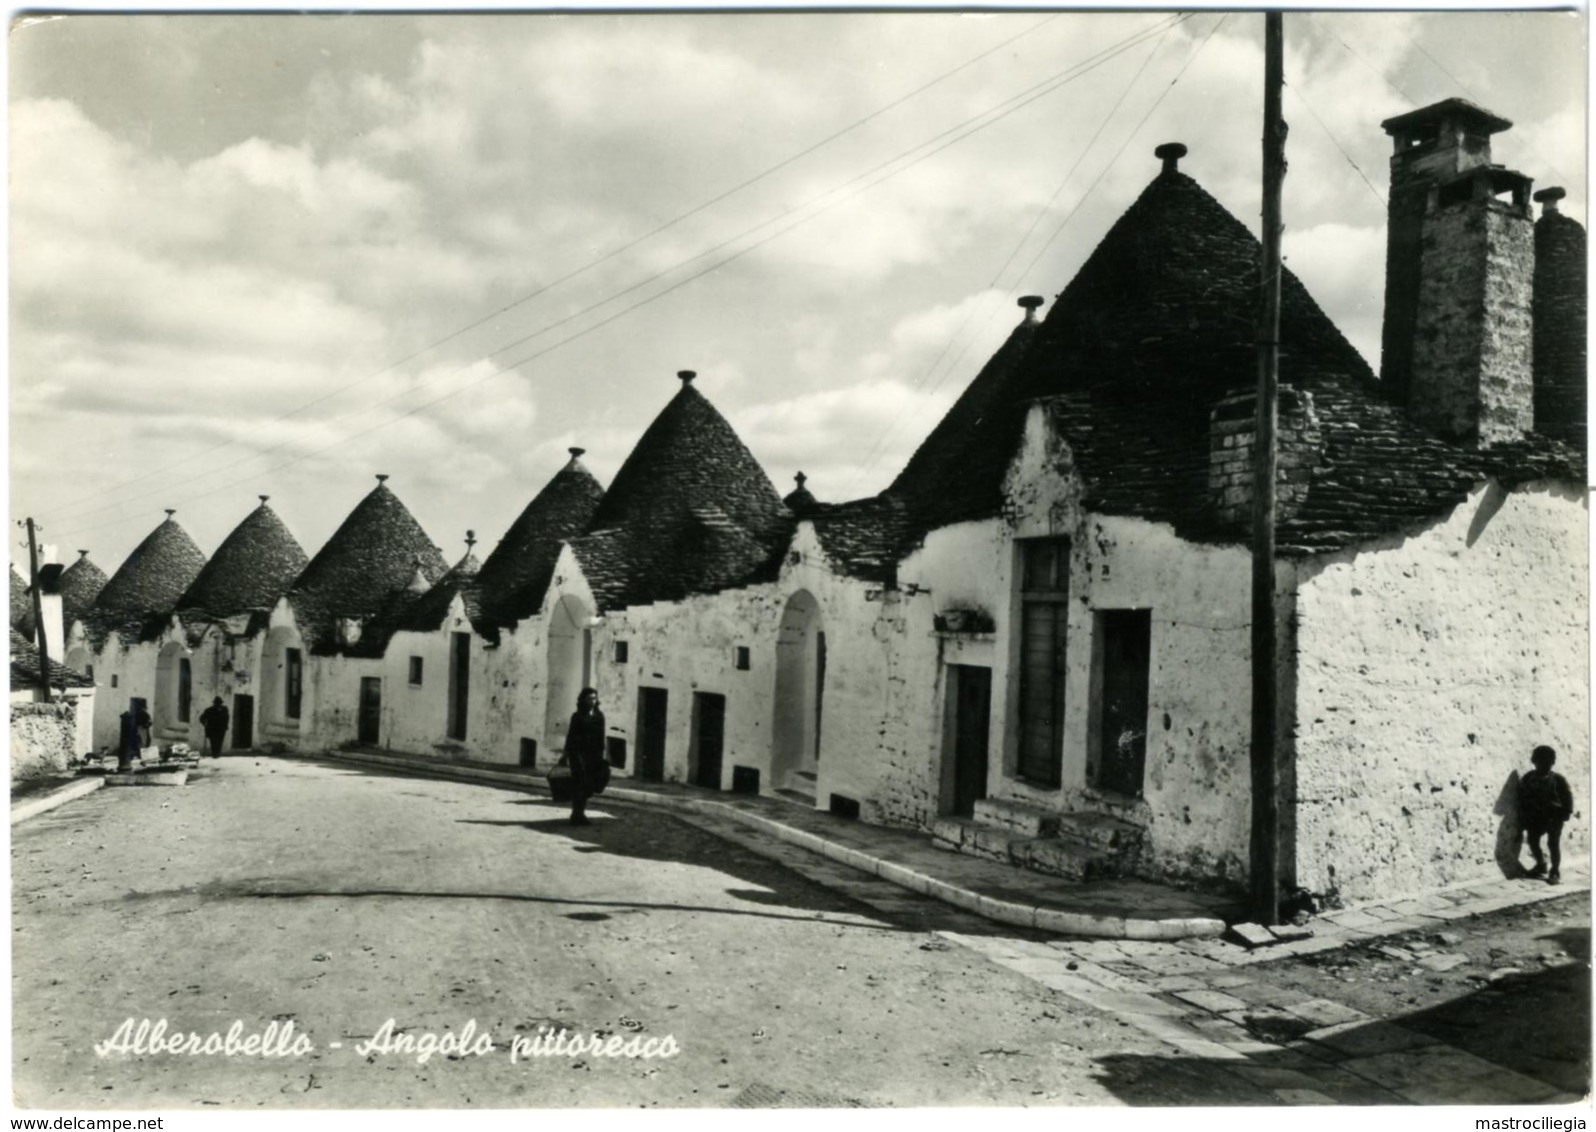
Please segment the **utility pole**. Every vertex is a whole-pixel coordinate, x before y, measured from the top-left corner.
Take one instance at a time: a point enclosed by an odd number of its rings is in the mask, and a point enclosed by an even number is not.
[[[1252,700],[1251,752],[1252,816],[1250,851],[1251,891],[1258,921],[1267,926],[1278,922],[1279,837],[1277,743],[1277,651],[1275,599],[1275,534],[1281,254],[1281,199],[1284,174],[1286,128],[1281,111],[1283,80],[1283,26],[1280,12],[1265,13],[1265,53],[1261,291],[1262,303],[1258,327],[1258,363],[1253,478],[1253,522],[1251,618]]]
[[[42,607],[39,580],[39,570],[35,522],[30,516],[25,522],[27,528],[30,565],[30,590],[39,660],[39,686],[43,703],[53,702],[49,681],[49,664],[47,635],[42,616]]]

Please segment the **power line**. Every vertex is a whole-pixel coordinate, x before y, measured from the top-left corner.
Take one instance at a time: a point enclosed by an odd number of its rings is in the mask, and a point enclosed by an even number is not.
[[[1037,229],[1042,219],[1051,209],[1064,189],[1144,73],[1169,33],[1177,25],[1172,23],[1163,32],[1067,171],[1048,200],[1037,212],[1026,230],[988,284],[988,290],[996,288],[1002,276]],[[909,418],[913,405],[905,405],[885,431],[878,435],[861,468],[846,489],[850,494],[865,476],[874,470],[889,441],[896,439],[900,427]],[[937,356],[911,388],[911,393],[917,392],[937,370],[953,345],[961,339],[976,316],[973,306]],[[970,335],[936,383],[924,395],[925,399],[931,397],[959,366],[979,335]],[[983,333],[996,318],[999,307],[994,306],[982,327]]]
[[[1029,26],[827,136],[651,230],[501,306],[474,321],[369,374],[335,388],[278,416],[271,423],[283,421],[419,358],[611,260],[762,181],[907,102],[1059,18],[1063,13],[1055,13]],[[74,505],[103,496],[235,445],[237,441],[226,441],[126,480],[112,487],[67,501],[67,514]]]
[[[780,236],[922,162],[1064,86],[1150,37],[1187,18],[1178,15],[1138,32],[1043,81],[840,184],[693,257],[494,351],[486,357],[494,357],[660,279],[842,190],[858,185],[853,191],[838,197],[736,252],[548,346],[509,363],[502,370],[486,374],[389,419],[274,466],[180,500],[183,504],[195,502],[292,466],[388,426],[461,393],[489,379],[512,371],[607,325],[756,250]],[[119,524],[113,521],[65,532],[64,537]],[[414,392],[410,389],[366,408],[376,408]],[[859,186],[860,182],[885,171],[884,175]],[[466,366],[442,376],[453,376],[471,367]],[[254,457],[284,447],[277,444]]]
[[[327,422],[331,424],[405,398],[418,388],[464,373],[480,361],[490,359],[583,317],[608,304],[640,290],[690,265],[722,251],[761,229],[781,221],[906,159],[928,146],[936,146],[887,176],[892,176],[930,157],[974,132],[985,128],[1085,74],[1155,34],[1159,34],[1164,25],[1172,26],[1188,17],[1175,16],[1165,18],[1078,62],[1048,78],[869,169],[719,243],[570,314],[546,324],[538,330],[503,345],[486,355],[377,402],[352,408]],[[122,509],[132,502],[167,494],[164,488],[78,513],[79,518]],[[287,447],[290,442],[284,441],[259,450],[248,459],[256,460]],[[833,207],[828,204],[812,215]],[[373,430],[367,429],[355,435],[364,435]],[[471,382],[461,388],[468,388],[477,382]],[[394,421],[412,414],[404,413]],[[980,121],[990,115],[990,121]]]
[[[1287,81],[1286,85],[1318,124],[1322,130],[1367,187],[1376,200],[1384,207],[1387,203],[1384,197],[1321,117],[1300,88]]]

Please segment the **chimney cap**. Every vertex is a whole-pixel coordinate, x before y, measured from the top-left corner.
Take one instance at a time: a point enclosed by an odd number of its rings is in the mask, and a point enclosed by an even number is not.
[[[1178,161],[1189,152],[1185,144],[1178,142],[1169,142],[1157,146],[1154,151],[1154,155],[1162,160],[1164,171],[1169,172],[1178,171]]]
[[[576,447],[574,446],[567,449],[573,460],[578,458],[584,454],[586,449],[582,447]]]
[[[1447,119],[1464,126],[1472,126],[1478,131],[1489,135],[1510,129],[1514,123],[1489,111],[1466,99],[1454,97],[1382,121],[1381,126],[1390,135],[1418,133],[1439,125]]]
[[[1045,300],[1042,296],[1028,295],[1018,299],[1017,304],[1026,311],[1024,322],[1028,324],[1038,322],[1036,311],[1044,304]]]
[[[1565,188],[1558,186],[1550,186],[1533,193],[1533,200],[1543,204],[1545,212],[1558,212],[1557,202],[1565,198],[1567,194]]]
[[[677,376],[684,386],[691,384],[697,375],[696,371],[683,369],[677,372]]]

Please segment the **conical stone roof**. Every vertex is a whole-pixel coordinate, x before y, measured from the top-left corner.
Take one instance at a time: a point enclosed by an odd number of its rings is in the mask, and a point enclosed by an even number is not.
[[[950,410],[885,494],[902,500],[909,515],[899,553],[939,525],[994,517],[1001,512],[1003,478],[1022,438],[1025,416],[1033,402],[1044,399],[1085,488],[1084,506],[1100,513],[1136,515],[1171,524],[1185,538],[1230,542],[1245,535],[1220,525],[1208,491],[1210,415],[1219,399],[1255,387],[1260,245],[1250,232],[1191,177],[1168,164],[1103,238],[1038,327],[1018,329]],[[1311,396],[1322,440],[1304,502],[1279,528],[1279,546],[1285,554],[1331,549],[1445,512],[1488,476],[1508,484],[1548,476],[1583,479],[1583,463],[1568,447],[1540,437],[1479,451],[1444,442],[1408,421],[1402,409],[1389,402],[1368,366],[1288,270],[1282,277],[1280,382]]]
[[[89,559],[88,550],[81,550],[79,558],[63,571],[59,582],[63,605],[63,625],[69,631],[73,623],[84,618],[108,582],[108,578],[102,570]]]
[[[441,553],[400,500],[381,482],[364,497],[293,583],[289,595],[299,626],[314,650],[324,652],[336,651],[336,621],[341,618],[364,619],[383,611],[391,595],[407,590],[419,569],[429,583],[437,581],[448,567]]]
[[[11,581],[10,608],[10,627],[30,639],[34,634],[34,621],[28,584],[14,568],[8,570]]]
[[[599,504],[587,533],[571,542],[601,609],[680,599],[694,593],[712,592],[774,577],[794,523],[766,474],[722,415],[692,384],[692,373],[683,370],[681,388],[644,433]]]
[[[304,570],[309,560],[298,542],[264,499],[227,537],[178,602],[177,609],[213,619],[221,619],[256,610],[269,610]]]
[[[571,459],[528,504],[484,562],[477,580],[483,625],[496,629],[508,627],[539,612],[562,544],[584,531],[592,520],[604,494],[601,484],[580,462],[581,449],[572,449]]]
[[[146,537],[102,588],[84,620],[97,647],[111,630],[118,630],[126,638],[136,633],[138,639],[153,639],[175,608],[178,600],[204,567],[207,559],[187,533],[168,512],[168,518]]]

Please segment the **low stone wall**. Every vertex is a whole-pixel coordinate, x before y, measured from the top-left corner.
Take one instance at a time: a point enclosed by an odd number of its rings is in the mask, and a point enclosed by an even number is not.
[[[12,703],[10,719],[11,784],[28,779],[69,773],[77,743],[77,714],[75,705],[68,703]]]

